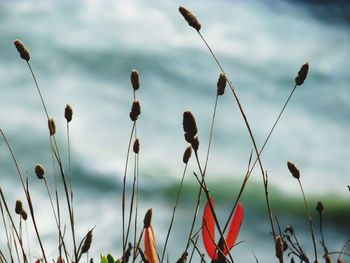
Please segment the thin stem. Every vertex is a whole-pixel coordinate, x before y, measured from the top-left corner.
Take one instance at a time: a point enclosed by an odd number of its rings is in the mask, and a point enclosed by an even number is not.
[[[255,158],[255,161],[254,161],[252,166],[251,167],[248,171],[244,179],[239,192],[238,196],[227,220],[224,228],[224,232],[225,232],[232,217],[235,209],[243,193],[246,184],[259,158]],[[290,100],[296,89],[297,85],[295,84],[285,103],[280,112],[274,123],[259,152],[258,156],[260,157],[264,149],[280,119],[284,111]]]
[[[137,156],[137,164],[136,185],[135,208],[135,214],[134,231],[134,249],[133,258],[133,262],[135,262],[136,249],[137,233],[137,229],[138,211],[138,203],[139,185],[139,153]]]
[[[123,254],[125,251],[127,241],[125,239],[125,200],[126,182],[127,170],[128,166],[129,156],[131,145],[133,135],[135,128],[136,123],[134,121],[133,124],[129,140],[127,152],[125,167],[123,181],[122,200],[122,217],[123,235]]]
[[[37,227],[34,215],[34,213],[31,200],[28,189],[26,188],[22,175],[20,171],[19,166],[16,159],[13,151],[5,135],[2,130],[1,128],[0,131],[0,132],[4,140],[11,155],[17,171],[17,173],[20,179],[27,201],[28,205],[30,209],[30,212],[32,219],[34,227],[39,243],[43,256],[45,263],[47,263],[46,257],[42,242],[41,241],[40,235],[38,230]]]
[[[255,153],[256,153],[260,168],[264,185],[266,185],[266,180],[263,167],[262,164],[254,137],[243,108],[237,95],[234,87],[231,81],[227,78],[227,81],[230,88],[234,96],[236,102],[238,106],[245,123],[246,127],[248,131],[253,144]],[[197,31],[199,35],[207,47],[223,74],[227,77],[227,75],[224,70],[214,53],[205,39],[199,31]],[[268,199],[266,195],[265,194],[268,211],[269,218],[273,235],[273,241],[275,244],[275,232],[273,223],[271,207]]]
[[[193,256],[194,254],[195,249],[200,256],[202,261],[200,262],[206,263],[206,261],[203,256],[203,255],[199,249],[197,245],[198,241],[198,237],[199,238],[197,235],[196,240],[193,240],[191,237],[191,241],[193,245],[193,251],[192,251],[189,263],[193,262],[192,261]]]
[[[211,146],[213,132],[215,119],[217,107],[218,101],[218,95],[216,95],[215,103],[213,113],[211,124],[210,134],[209,139],[208,147],[206,157],[204,169],[204,172],[202,173],[206,174],[207,165],[208,165],[209,154]]]
[[[308,206],[305,195],[300,179],[298,179],[298,181],[303,197],[304,203],[306,210],[308,218],[310,229],[311,234],[312,238],[313,245],[315,258],[315,261],[317,261],[317,256],[316,243],[314,233],[312,221],[311,215]]]
[[[216,113],[218,100],[218,96],[216,96],[212,119],[211,123],[211,127],[209,140],[207,152],[206,156],[204,172],[201,172],[202,179],[203,181],[206,173],[206,172],[209,156],[212,138]],[[200,203],[201,199],[202,191],[202,187],[199,188],[199,189],[195,211],[191,226],[190,231],[189,237],[187,243],[185,251],[187,251],[188,248],[190,243],[190,240],[194,227],[197,216]],[[196,154],[197,157],[197,151],[195,154]]]
[[[135,193],[136,184],[137,174],[137,154],[135,154],[134,167],[134,173],[133,182],[132,191],[130,207],[129,213],[129,217],[127,229],[125,241],[127,243],[128,238],[131,224],[133,209],[134,205]]]
[[[344,253],[344,251],[347,246],[350,242],[350,238],[349,241],[348,239],[342,248],[338,256],[337,261],[338,262],[342,254],[349,256],[350,256],[350,254]],[[336,253],[335,251],[334,253]],[[331,254],[330,252],[329,254]]]
[[[8,231],[6,222],[4,213],[2,205],[2,201],[0,199],[0,208],[3,220],[4,228],[6,233],[7,245],[9,252],[11,260],[12,263],[13,261],[12,250],[9,236],[9,232]]]
[[[205,175],[204,175],[199,161],[198,154],[196,151],[195,154],[197,162],[202,178],[201,185],[200,187],[204,189],[204,192],[206,196],[211,212],[214,218],[215,223],[220,235],[220,238],[223,242],[224,247],[226,250],[229,256],[232,263],[234,263],[234,261],[229,249],[226,243],[226,241],[224,237],[223,232],[218,221],[216,213],[212,204],[210,201],[209,190],[208,192],[205,179]]]
[[[173,224],[175,216],[176,210],[178,203],[179,199],[183,184],[187,168],[188,164],[187,162],[184,167],[184,168],[180,185],[177,195],[176,200],[174,205],[173,210],[171,221],[168,229],[165,244],[163,250],[162,256],[161,258],[161,262],[163,262],[166,249],[170,234]]]
[[[18,241],[19,241],[22,252],[24,258],[24,262],[27,262],[27,260],[24,249],[23,248],[22,242],[19,240],[21,240],[19,234],[17,230],[14,222],[12,218],[9,210],[4,196],[2,190],[0,186],[0,195],[2,202],[3,203],[9,219],[10,219],[11,224],[16,236]],[[14,242],[15,243],[16,243],[15,239]]]

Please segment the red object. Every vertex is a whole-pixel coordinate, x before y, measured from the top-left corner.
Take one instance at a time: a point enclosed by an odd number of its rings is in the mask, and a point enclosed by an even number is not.
[[[209,256],[212,260],[217,260],[218,254],[216,247],[215,236],[215,222],[214,217],[211,210],[209,202],[207,202],[204,211],[202,223],[202,236],[204,245],[207,252]],[[243,219],[243,207],[240,202],[237,206],[231,221],[227,235],[225,240],[229,251],[233,247],[236,241]],[[214,199],[211,197],[210,202],[214,209]],[[224,255],[229,254],[225,247],[223,251]]]
[[[151,224],[149,227],[144,229],[145,231],[144,244],[145,242],[145,255],[149,261],[151,263],[158,263],[158,258],[156,248],[156,243],[154,233],[152,226]]]

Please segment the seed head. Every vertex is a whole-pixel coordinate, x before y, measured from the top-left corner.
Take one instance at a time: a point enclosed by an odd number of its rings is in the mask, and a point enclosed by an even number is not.
[[[300,177],[300,173],[298,169],[295,165],[296,164],[294,164],[289,161],[287,162],[287,166],[290,172],[294,178],[299,179]]]
[[[187,259],[188,253],[185,251],[181,256],[176,262],[177,263],[186,263]]]
[[[152,209],[148,209],[148,210],[145,215],[144,220],[144,228],[146,228],[150,227],[151,223],[152,215]]]
[[[139,153],[140,147],[140,143],[138,138],[137,138],[134,143],[133,146],[133,152],[137,154]]]
[[[53,118],[50,118],[48,121],[48,126],[50,134],[50,136],[53,136],[56,132],[56,127],[55,122]]]
[[[185,151],[183,157],[183,161],[186,165],[187,164],[190,158],[192,153],[192,149],[191,146],[188,146]]]
[[[27,212],[23,209],[22,208],[21,215],[22,219],[25,221],[26,221],[28,217]]]
[[[303,84],[307,76],[309,68],[309,64],[307,63],[305,63],[301,68],[298,73],[297,77],[295,79],[295,84],[299,86]]]
[[[23,206],[21,201],[19,200],[17,200],[15,206],[15,210],[16,214],[20,215],[23,209]]]
[[[65,108],[65,111],[64,116],[68,123],[69,122],[72,120],[73,111],[70,105],[68,103]]]
[[[199,140],[198,136],[195,136],[192,141],[191,144],[192,147],[195,152],[197,152],[199,147]]]
[[[41,164],[37,164],[35,167],[35,173],[39,180],[40,179],[44,179],[45,170],[43,166]]]
[[[323,203],[319,201],[317,204],[316,209],[317,212],[322,213],[324,211],[324,207]]]
[[[191,112],[189,111],[185,111],[183,114],[183,126],[184,132],[188,134],[189,137],[194,137],[197,133],[198,132],[196,124],[195,118]],[[191,143],[191,142],[192,141],[188,142]]]
[[[225,89],[227,80],[226,76],[222,73],[221,73],[218,79],[217,86],[217,95],[220,96],[224,94]]]
[[[190,26],[194,28],[198,31],[200,31],[201,27],[201,25],[198,20],[189,10],[182,6],[180,6],[179,9],[179,11]]]
[[[137,70],[133,69],[131,72],[131,77],[130,75],[132,85],[134,90],[135,90],[135,91],[139,89],[140,86],[139,81],[139,74]]]
[[[275,243],[275,247],[276,257],[279,259],[283,259],[283,254],[284,250],[283,245],[283,240],[281,236],[279,234],[276,238]]]
[[[139,118],[138,117],[141,113],[140,105],[139,101],[134,101],[132,105],[132,107],[129,115],[131,120],[134,121],[135,121]]]
[[[20,57],[28,62],[30,59],[30,54],[28,49],[22,41],[18,39],[17,38],[14,42],[14,44],[16,48],[20,55]]]
[[[81,249],[81,253],[84,254],[82,253],[87,253],[89,250],[91,246],[92,240],[92,231],[94,230],[89,230],[86,236],[85,240]]]

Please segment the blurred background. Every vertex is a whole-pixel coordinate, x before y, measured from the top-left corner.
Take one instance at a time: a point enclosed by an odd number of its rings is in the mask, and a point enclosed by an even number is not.
[[[53,183],[52,164],[46,118],[28,68],[15,49],[13,39],[20,38],[31,51],[31,64],[36,75],[50,114],[56,121],[58,143],[66,164],[67,143],[64,110],[67,102],[72,105],[74,112],[71,130],[72,163],[77,234],[81,239],[90,228],[95,227],[90,255],[98,262],[100,252],[121,255],[121,189],[127,147],[132,125],[129,114],[133,97],[129,72],[135,67],[140,73],[141,88],[137,93],[142,112],[138,122],[138,136],[141,142],[139,215],[141,228],[143,215],[148,208],[153,208],[153,223],[159,251],[163,246],[183,168],[182,155],[187,145],[183,137],[182,112],[190,109],[196,117],[200,140],[200,159],[204,162],[216,92],[216,83],[220,72],[195,30],[190,28],[178,12],[179,5],[184,4],[197,15],[202,24],[202,32],[222,63],[235,86],[253,130],[258,146],[262,145],[273,123],[294,85],[294,79],[302,64],[308,61],[310,65],[309,76],[303,85],[297,89],[262,156],[264,167],[269,175],[271,205],[283,228],[292,224],[308,254],[312,255],[312,244],[298,183],[289,173],[286,163],[289,159],[298,166],[317,229],[319,220],[314,209],[318,200],[325,204],[324,232],[330,251],[339,251],[350,235],[350,213],[349,208],[350,160],[350,4],[346,1],[188,1],[96,1],[1,1],[0,6],[0,125],[10,141],[23,174],[28,174],[39,225],[49,257],[57,257],[57,240],[55,224],[43,183],[35,178],[34,165],[41,162],[46,168],[48,180]],[[215,199],[221,223],[225,223],[247,168],[252,145],[243,121],[230,91],[226,90],[224,96],[220,97],[207,173],[208,186]],[[243,242],[233,249],[234,258],[239,262],[254,262],[253,252],[261,262],[274,260],[274,246],[271,239],[260,171],[255,169],[242,200],[245,210],[245,217],[238,240]],[[196,200],[198,184],[192,174],[198,170],[193,159],[189,166],[168,249],[169,262],[176,261],[184,249]],[[16,199],[24,199],[14,165],[3,141],[0,148],[0,184],[9,203],[14,205]],[[41,255],[33,233],[31,239],[33,260]],[[0,250],[5,250],[6,240],[4,235],[0,239]],[[127,180],[129,193],[132,181],[130,173]],[[198,223],[203,214],[201,205]],[[205,251],[200,238],[200,248]],[[134,162],[132,157],[129,172]]]

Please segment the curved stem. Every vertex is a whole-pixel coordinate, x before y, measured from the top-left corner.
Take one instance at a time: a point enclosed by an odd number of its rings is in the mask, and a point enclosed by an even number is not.
[[[255,140],[251,129],[244,111],[239,99],[237,95],[234,87],[231,81],[229,80],[225,71],[218,60],[216,56],[205,39],[199,31],[197,31],[199,35],[209,50],[212,56],[216,62],[223,74],[227,77],[227,81],[230,88],[234,96],[236,102],[239,108],[241,114],[243,118],[250,137],[252,141],[254,148],[255,153],[256,153],[260,168],[264,185],[264,188],[266,184],[266,180],[265,176],[264,171]],[[273,241],[275,244],[275,233],[272,216],[272,212],[268,197],[269,196],[265,195],[268,211],[269,218],[273,235]],[[266,188],[265,191],[266,193]]]

